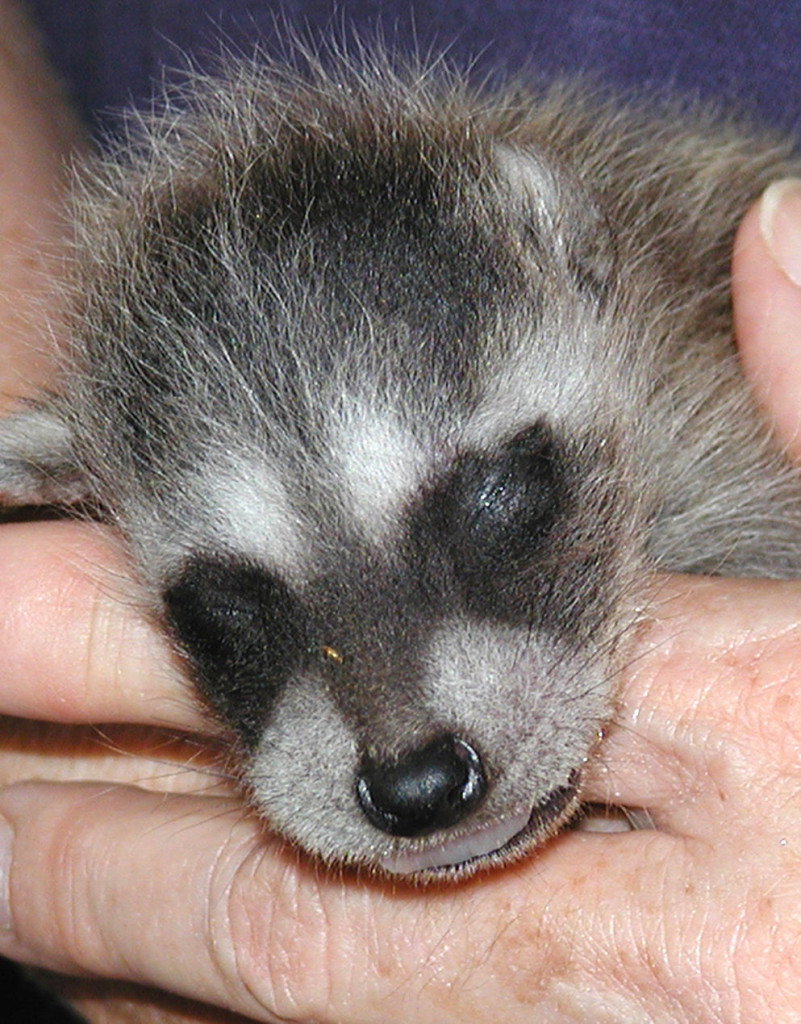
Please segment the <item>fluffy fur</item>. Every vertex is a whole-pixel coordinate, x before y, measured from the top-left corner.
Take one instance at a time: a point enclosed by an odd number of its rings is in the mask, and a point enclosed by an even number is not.
[[[755,135],[714,115],[664,103],[620,102],[574,84],[482,94],[443,69],[395,71],[381,57],[368,66],[286,68],[238,62],[217,79],[201,79],[107,156],[79,169],[74,192],[75,243],[68,290],[69,328],[58,391],[0,427],[0,484],[8,502],[91,500],[118,528],[131,551],[152,611],[183,652],[202,698],[235,738],[242,778],[253,803],[277,831],[326,861],[408,874],[458,874],[517,855],[554,831],[574,811],[580,771],[612,707],[612,685],[654,569],[790,577],[801,569],[801,491],[795,474],[772,443],[740,378],[732,339],[728,271],[733,232],[746,207],[771,180],[795,171],[788,144]]]

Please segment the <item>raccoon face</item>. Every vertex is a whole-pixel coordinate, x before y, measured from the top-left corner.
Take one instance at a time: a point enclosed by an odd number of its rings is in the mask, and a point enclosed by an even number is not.
[[[575,809],[580,769],[608,712],[608,693],[621,615],[619,594],[631,567],[621,561],[621,493],[607,446],[592,438],[568,445],[542,420],[481,451],[466,449],[434,467],[400,503],[380,542],[307,519],[300,532],[318,539],[303,565],[287,566],[229,553],[199,551],[181,564],[164,592],[165,611],[206,701],[238,734],[250,796],[278,831],[329,861],[350,863],[402,874],[466,873],[490,859],[508,859],[554,832]],[[354,511],[344,499],[338,510],[321,504],[328,518],[353,523]],[[284,515],[298,524],[305,515],[300,506]]]

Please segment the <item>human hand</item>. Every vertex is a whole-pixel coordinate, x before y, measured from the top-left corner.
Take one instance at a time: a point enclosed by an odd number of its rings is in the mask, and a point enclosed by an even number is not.
[[[97,784],[29,783],[0,792],[0,813],[14,830],[9,914],[0,933],[0,951],[60,972],[123,980],[151,991],[83,983],[82,1007],[99,1020],[122,1019],[131,999],[172,1008],[162,1020],[209,1020],[200,1007],[154,994],[159,989],[264,1021],[379,1022],[609,1021],[776,1022],[796,1020],[801,1006],[801,973],[796,962],[801,871],[800,807],[801,594],[795,584],[677,579],[665,580],[653,604],[655,619],[623,683],[621,722],[610,735],[585,795],[649,809],[655,830],[615,834],[569,833],[514,868],[481,876],[462,886],[422,892],[323,874],[264,834],[234,800]],[[94,700],[109,709],[94,683],[114,674],[116,626],[87,658],[73,658],[59,674],[59,701],[23,694],[26,713],[43,717],[67,706],[95,715]],[[140,651],[142,675],[129,663],[118,677],[115,703],[136,721],[159,721],[181,702],[180,684],[146,670],[155,650],[147,634],[128,634],[124,649]],[[57,611],[65,637],[93,635],[84,595]],[[86,536],[63,536],[58,550],[84,555]],[[26,667],[7,687],[21,694],[30,676]],[[96,610],[109,599],[102,588],[88,604]]]

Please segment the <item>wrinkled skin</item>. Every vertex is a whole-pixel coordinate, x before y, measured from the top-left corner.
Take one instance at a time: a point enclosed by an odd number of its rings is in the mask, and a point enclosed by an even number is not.
[[[0,780],[43,779],[0,791],[0,812],[16,832],[7,886],[11,911],[0,912],[0,952],[82,979],[63,982],[91,1021],[217,1022],[240,1019],[342,1022],[657,1022],[774,1024],[801,1018],[800,926],[797,911],[801,893],[801,589],[796,584],[665,578],[653,595],[652,616],[621,682],[619,725],[608,736],[586,786],[585,797],[649,809],[655,829],[613,834],[569,833],[515,868],[483,876],[463,886],[424,893],[324,875],[273,842],[209,774],[181,769],[197,755],[193,743],[162,745],[163,735],[145,731],[118,754],[114,727],[80,729],[81,723],[116,722],[166,730],[203,728],[169,652],[123,598],[124,565],[112,538],[96,526],[49,522],[4,525],[0,530],[0,649],[3,665],[0,712],[55,725],[14,725],[3,733]],[[0,305],[4,391],[19,391],[20,377],[42,379],[46,364],[31,356],[19,325],[20,289],[46,297],[46,288],[18,241],[57,243],[58,228],[45,211],[58,186],[57,160],[70,134],[54,100],[32,92],[27,69],[2,55],[0,156],[14,145],[13,172],[0,179],[0,208],[20,212],[0,233]],[[786,441],[797,453],[801,381],[801,290],[774,262],[789,250],[764,244],[755,211],[740,231],[734,276],[738,329],[744,364]],[[25,34],[10,4],[0,3],[8,32]]]
[[[127,787],[30,784],[0,795],[0,809],[18,829],[11,878],[13,934],[3,934],[0,949],[61,971],[125,979],[235,1009],[255,1020],[344,1021],[790,1021],[801,1007],[796,906],[801,887],[797,804],[799,791],[801,596],[796,585],[682,580],[666,580],[654,606],[658,617],[626,679],[621,726],[610,735],[586,795],[650,807],[656,830],[615,834],[569,833],[517,868],[478,879],[464,887],[422,894],[327,877],[268,841],[232,800],[203,794],[163,796]],[[61,595],[58,620],[70,633],[105,637],[89,671],[52,671],[53,690],[25,707],[28,714],[93,718],[110,707],[95,685],[117,643],[141,645],[139,666],[127,665],[114,702],[124,716],[149,705],[161,719],[171,689],[180,708],[180,684],[148,671],[156,652],[144,631],[137,638],[122,609],[70,586],[76,558],[112,559],[96,539],[73,527],[45,528],[62,553],[43,556],[56,575],[40,588]],[[79,983],[99,1020],[119,1020],[131,993]],[[123,766],[138,783],[152,784],[164,770],[129,757]],[[46,664],[49,647],[29,631],[28,654]],[[207,1019],[187,1007],[176,1019]],[[27,541],[15,538],[24,563]],[[19,668],[29,679],[30,661]]]

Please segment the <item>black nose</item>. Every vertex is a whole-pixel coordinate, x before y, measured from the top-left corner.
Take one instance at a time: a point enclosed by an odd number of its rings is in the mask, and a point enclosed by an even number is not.
[[[486,791],[486,779],[479,755],[470,745],[457,737],[448,735],[433,741],[390,764],[381,764],[365,757],[357,782],[357,796],[364,813],[373,825],[385,832],[401,836],[416,836],[442,829],[461,820],[480,802]]]

